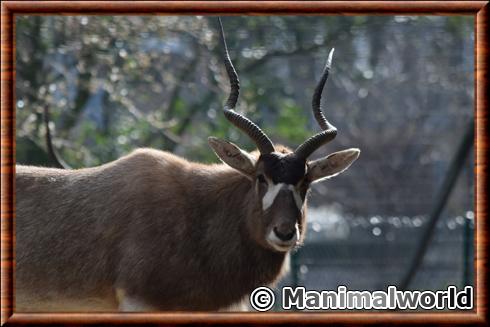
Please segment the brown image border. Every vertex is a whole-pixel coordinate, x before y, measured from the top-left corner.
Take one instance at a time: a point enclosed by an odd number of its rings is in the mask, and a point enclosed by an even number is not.
[[[320,323],[457,323],[488,323],[487,297],[488,259],[487,183],[488,173],[487,159],[488,151],[488,96],[485,92],[488,88],[488,23],[488,1],[275,1],[169,1],[163,2],[149,1],[5,1],[1,3],[1,323],[126,323]],[[230,313],[176,312],[154,313],[14,313],[13,275],[14,265],[14,223],[15,123],[14,93],[15,79],[15,15],[62,15],[218,15],[274,15],[278,14],[295,15],[470,15],[475,17],[475,121],[475,185],[475,262],[476,309],[468,312],[421,313],[399,312],[328,312]]]

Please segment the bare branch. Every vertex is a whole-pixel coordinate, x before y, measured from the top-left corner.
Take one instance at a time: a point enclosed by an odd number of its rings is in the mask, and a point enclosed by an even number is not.
[[[54,148],[52,143],[52,139],[51,132],[49,124],[50,122],[49,107],[46,103],[44,106],[44,116],[46,144],[47,149],[48,153],[52,159],[57,168],[70,169],[72,168],[59,156],[57,152]]]

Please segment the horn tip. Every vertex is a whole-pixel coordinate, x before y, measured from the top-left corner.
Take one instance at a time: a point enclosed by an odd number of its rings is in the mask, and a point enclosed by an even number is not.
[[[327,67],[330,67],[332,62],[333,55],[335,50],[335,48],[332,48],[329,53],[327,61]]]

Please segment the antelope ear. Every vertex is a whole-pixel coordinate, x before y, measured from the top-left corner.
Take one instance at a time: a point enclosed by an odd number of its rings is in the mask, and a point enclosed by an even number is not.
[[[208,142],[211,147],[219,158],[225,163],[245,175],[249,177],[253,176],[255,172],[255,167],[256,159],[247,152],[241,149],[233,143],[226,141],[213,137],[209,137]]]
[[[317,160],[313,161],[308,164],[308,170],[307,177],[311,182],[315,182],[332,177],[344,171],[359,157],[360,151],[359,149],[352,148],[349,149],[333,153],[327,156]]]

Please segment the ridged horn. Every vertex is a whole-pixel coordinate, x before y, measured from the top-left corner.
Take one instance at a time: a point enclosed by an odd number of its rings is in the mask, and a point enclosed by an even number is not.
[[[312,108],[314,116],[323,131],[309,138],[294,151],[296,156],[305,160],[315,151],[320,147],[334,139],[337,133],[337,129],[331,124],[328,121],[325,117],[321,108],[321,96],[328,77],[331,65],[334,50],[333,48],[330,52],[320,80],[317,85],[314,92],[312,102]]]
[[[248,135],[257,146],[261,154],[267,154],[275,151],[273,144],[266,134],[253,122],[244,116],[238,113],[234,110],[239,96],[239,81],[238,76],[230,58],[229,55],[222,24],[220,16],[218,17],[221,39],[224,49],[224,62],[230,83],[230,93],[223,110],[226,118],[234,125]]]

